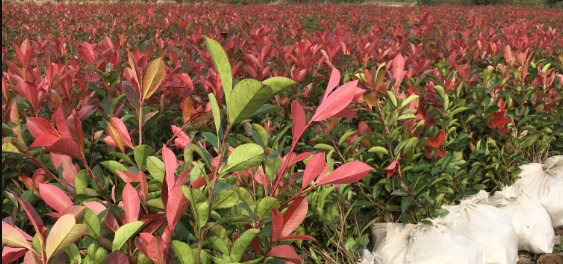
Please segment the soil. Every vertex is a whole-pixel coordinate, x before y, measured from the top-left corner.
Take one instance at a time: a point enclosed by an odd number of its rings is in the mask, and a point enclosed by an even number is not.
[[[563,247],[561,243],[563,235],[563,229],[556,229],[555,232],[555,236],[554,240],[555,244],[554,249],[552,254],[547,254],[537,255],[529,252],[521,251],[518,253],[519,259],[517,264],[563,264]]]

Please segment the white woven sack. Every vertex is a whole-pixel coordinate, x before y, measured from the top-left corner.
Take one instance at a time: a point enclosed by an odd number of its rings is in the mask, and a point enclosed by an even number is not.
[[[563,179],[563,155],[557,155],[559,156],[554,156],[549,158],[544,161],[543,165],[543,169],[549,173],[556,176],[561,179]]]
[[[514,184],[518,184],[523,191],[536,201],[540,202],[549,214],[554,228],[563,227],[563,180],[543,170],[542,164],[536,163],[532,163],[519,167],[523,170],[519,173],[520,179]]]
[[[471,196],[461,201],[460,205],[454,206],[443,206],[451,212],[444,217],[437,219],[437,221],[446,225],[453,231],[477,242],[485,246],[486,258],[486,264],[515,264],[518,259],[518,237],[514,226],[508,214],[493,206],[485,204],[479,204],[488,202],[489,194],[485,191],[481,191],[477,195]]]
[[[375,260],[375,264],[485,264],[485,251],[484,246],[464,236],[457,234],[445,226],[435,223],[432,227],[424,224],[413,225],[389,224],[374,225],[374,234],[384,235],[383,242],[375,244],[379,247],[374,250]]]
[[[520,190],[518,185],[514,185],[509,187],[505,187],[502,191],[497,191],[490,199],[489,204],[493,205],[508,214],[512,221],[518,236],[518,249],[528,251],[539,254],[547,253],[551,253],[553,249],[554,230],[551,225],[551,220],[549,215],[542,205]]]

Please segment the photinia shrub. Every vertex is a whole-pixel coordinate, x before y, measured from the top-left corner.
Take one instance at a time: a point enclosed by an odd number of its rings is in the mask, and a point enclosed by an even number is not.
[[[351,262],[369,242],[369,226],[376,222],[427,223],[425,219],[449,213],[442,208],[480,190],[495,191],[517,179],[519,164],[541,161],[550,154],[561,154],[563,131],[561,95],[563,90],[561,11],[548,9],[493,7],[431,7],[319,6],[246,6],[154,4],[123,4],[3,5],[2,147],[3,155],[3,262],[63,263],[252,263]]]

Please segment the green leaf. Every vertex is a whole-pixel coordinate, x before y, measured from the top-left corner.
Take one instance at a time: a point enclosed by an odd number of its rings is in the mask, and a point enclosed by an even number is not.
[[[257,229],[250,229],[246,231],[234,242],[231,252],[230,256],[233,262],[239,262],[241,259],[247,248],[253,239],[257,236],[260,231]]]
[[[82,237],[87,228],[86,224],[76,224],[75,220],[75,216],[71,214],[68,214],[61,216],[53,226],[46,240],[45,245],[45,250],[47,259],[49,259],[73,244]],[[3,227],[3,234],[4,232],[4,225]]]
[[[99,239],[100,233],[100,226],[101,228],[100,222],[97,215],[90,209],[86,208],[84,212],[83,216],[80,222],[86,224],[87,228],[87,230],[86,230],[90,235],[96,239]]]
[[[209,102],[211,103],[211,107],[215,125],[217,134],[216,133],[217,137],[219,137],[220,125],[221,125],[220,114],[220,109],[214,94],[210,93],[209,95],[208,93]]]
[[[88,188],[89,177],[86,170],[80,170],[76,175],[74,179],[75,189],[77,194],[84,194],[84,189]]]
[[[204,159],[204,161],[209,165],[207,166],[211,166],[211,158],[207,152],[203,150],[199,144],[190,143],[190,144],[194,149],[198,155]]]
[[[335,151],[334,147],[331,146],[326,144],[320,143],[314,146],[315,149],[319,149],[327,152],[334,151]]]
[[[206,47],[215,66],[220,77],[224,92],[227,105],[229,102],[232,89],[232,81],[233,83],[231,67],[226,53],[220,44],[216,41],[205,36]]]
[[[272,91],[269,86],[265,86],[258,81],[251,79],[247,79],[240,81],[234,88],[228,101],[227,99],[227,105],[230,123],[232,125],[241,121],[247,118],[256,111],[270,98]]]
[[[124,171],[128,171],[128,168],[116,161],[111,160],[109,161],[104,161],[100,163],[102,165],[107,168],[107,169],[113,173],[117,173],[114,171],[119,171],[123,172]]]
[[[153,264],[154,262],[149,258],[142,253],[139,254],[141,255],[139,255],[137,260],[137,264]]]
[[[391,91],[388,91],[386,92],[389,98],[395,107],[396,105],[397,107],[397,100],[395,96]]]
[[[204,227],[208,220],[209,214],[209,204],[207,198],[203,193],[203,192],[197,189],[190,188],[186,185],[182,185],[182,190],[184,194],[191,203],[192,208],[196,215],[195,215],[198,225],[198,232]]]
[[[249,221],[249,217],[245,215],[227,215],[229,216],[225,216],[217,220],[217,222],[213,225],[222,225],[228,223],[232,223],[247,222]]]
[[[67,254],[68,258],[67,258],[70,263],[76,264],[80,264],[82,260],[82,258],[78,248],[75,244],[72,244],[63,251]]]
[[[457,114],[464,111],[468,109],[467,107],[460,107],[456,109],[449,113],[449,116],[452,117],[456,114]]]
[[[262,82],[263,84],[271,87],[272,92],[272,96],[279,94],[296,83],[293,80],[286,77],[272,77]]]
[[[111,155],[118,158],[123,160],[129,163],[129,164],[133,164],[132,160],[126,155],[122,153],[118,152],[110,152],[112,153],[108,153]]]
[[[153,94],[157,91],[165,77],[166,72],[165,68],[165,64],[162,58],[160,57],[150,62],[148,67],[144,73],[142,79],[142,95],[143,93],[142,99],[143,101],[149,98]]]
[[[368,152],[372,153],[376,153],[379,158],[383,158],[383,155],[387,155],[389,154],[387,149],[384,148],[379,146],[376,146],[369,149]]]
[[[281,107],[275,106],[268,104],[264,104],[253,113],[249,116],[249,118],[254,116],[259,115],[276,111],[277,111],[282,108]]]
[[[143,226],[144,222],[138,221],[126,224],[122,226],[116,231],[113,242],[112,247],[112,251],[120,250],[122,246]]]
[[[280,205],[280,203],[276,198],[270,197],[265,197],[258,202],[257,211],[257,215],[259,219],[259,220],[263,220],[270,216],[271,214],[271,210],[272,208],[279,209]]]
[[[203,131],[202,136],[210,142],[215,148],[220,149],[219,146],[219,141],[218,137],[214,134],[210,132],[204,132]],[[189,149],[188,147],[187,149]]]
[[[139,145],[134,148],[134,155],[135,161],[138,167],[142,170],[147,164],[147,158],[151,155],[153,150],[150,146],[144,145]]]
[[[244,144],[237,147],[233,151],[229,156],[224,172],[233,172],[245,170],[257,166],[261,163],[264,158],[264,149],[258,145],[253,143],[247,143],[249,144]]]
[[[102,247],[98,247],[97,243],[93,243],[88,246],[87,251],[87,255],[83,260],[85,264],[106,264],[108,256],[108,252]]]
[[[147,159],[147,168],[152,177],[157,180],[163,183],[165,171],[164,163],[161,160],[154,156],[149,156]]]
[[[271,180],[275,179],[277,172],[281,167],[282,163],[281,159],[277,158],[271,158],[265,162],[265,172],[269,179]]]
[[[212,204],[212,208],[215,209],[221,209],[230,208],[236,205],[238,201],[239,197],[237,191],[232,189],[222,189],[213,200]]]
[[[402,102],[401,107],[402,108],[403,108],[407,106],[412,102],[420,97],[421,96],[416,95],[413,95],[409,96],[406,100]]]
[[[220,252],[221,254],[225,254],[228,255],[229,253],[228,247],[224,240],[216,236],[211,236],[213,237],[209,237],[208,240],[213,248]]]
[[[356,131],[357,130],[350,130],[346,132],[345,132],[339,140],[339,146],[342,146],[347,139],[353,135]]]
[[[194,165],[192,163],[193,161],[193,152],[190,147],[186,147],[184,150],[184,161],[187,165],[188,163],[188,168],[190,168]]]
[[[259,135],[260,139],[261,140],[264,147],[267,148],[268,144],[268,135],[266,131],[261,125],[257,124],[252,124],[252,127],[255,132]]]
[[[450,213],[449,212],[447,209],[437,209],[432,213],[432,217],[435,218],[445,216]]]
[[[20,152],[8,139],[8,137],[2,139],[2,153],[20,153]]]
[[[179,261],[183,264],[195,264],[195,259],[192,253],[190,246],[183,242],[177,240],[173,240],[171,243],[172,249],[176,252],[176,256],[178,256]]]
[[[445,94],[444,89],[443,87],[439,85],[435,85],[433,88],[440,96],[440,97],[444,99],[445,98]]]

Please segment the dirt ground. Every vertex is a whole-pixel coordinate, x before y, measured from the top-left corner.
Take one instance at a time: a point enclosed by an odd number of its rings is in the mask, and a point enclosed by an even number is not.
[[[526,252],[523,251],[519,252],[519,260],[517,264],[563,264],[563,247],[562,243],[563,235],[563,229],[556,229],[555,232],[555,241],[554,253],[550,254],[537,255],[532,253]]]

